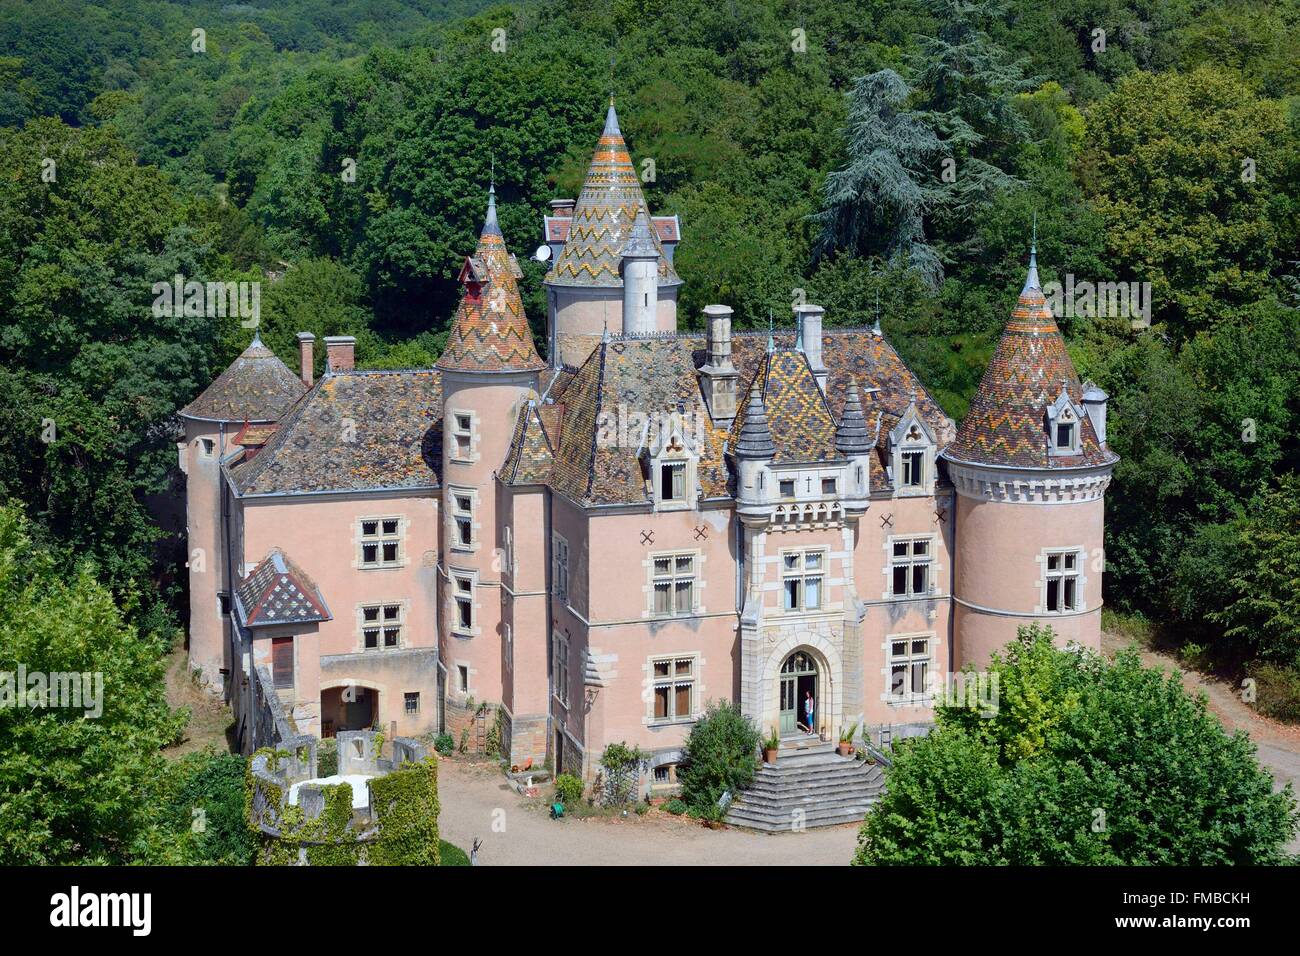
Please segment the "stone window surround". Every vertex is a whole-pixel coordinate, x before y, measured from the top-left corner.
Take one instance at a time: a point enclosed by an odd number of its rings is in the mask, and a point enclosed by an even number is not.
[[[452,408],[447,411],[446,420],[450,426],[448,435],[450,442],[448,449],[449,460],[457,463],[472,464],[478,461],[481,456],[480,450],[479,423],[478,417],[474,409]],[[461,457],[456,454],[457,444],[456,435],[467,434],[458,427],[458,416],[467,416],[469,420],[469,429],[468,433],[470,450],[468,457]]]
[[[571,570],[569,540],[557,532],[552,530],[551,541],[551,583],[550,592],[567,607],[571,607],[570,603],[571,587]]]
[[[697,472],[697,457],[686,451],[679,453],[669,453],[666,448],[662,453],[649,457],[654,505],[654,511],[666,511],[689,510],[694,508],[699,495]],[[663,466],[680,464],[684,466],[684,497],[679,500],[665,500],[663,496],[662,479]]]
[[[448,695],[454,702],[463,704],[469,697],[475,684],[474,678],[478,671],[468,659],[457,658],[452,660],[450,669],[451,679]],[[459,687],[461,668],[465,668],[466,685],[463,690]]]
[[[481,606],[477,599],[479,579],[477,570],[449,567],[448,572],[450,611],[449,630],[454,636],[465,638],[475,637],[481,634],[478,612]],[[458,579],[468,579],[470,583],[471,625],[469,629],[462,628],[459,624],[458,589]]]
[[[894,445],[890,450],[890,468],[894,497],[922,497],[934,495],[937,470],[936,463],[936,445],[929,437],[927,424],[917,415],[912,415],[900,422],[890,434]],[[923,452],[923,481],[917,486],[903,486],[903,452]],[[909,437],[912,431],[919,433],[917,438]],[[898,440],[893,440],[897,434]]]
[[[938,532],[931,531],[909,534],[902,533],[886,536],[883,544],[884,558],[884,566],[882,572],[885,582],[882,600],[897,602],[919,600],[941,597],[943,593],[940,586],[941,573],[945,569],[940,562],[937,547],[939,536]],[[916,594],[894,595],[892,588],[892,576],[894,565],[893,547],[895,542],[916,540],[929,539],[928,553],[930,558],[930,569],[927,594]]]
[[[381,515],[364,515],[356,518],[353,524],[353,555],[352,568],[363,571],[390,571],[406,567],[410,563],[406,543],[410,520],[403,515],[389,513]],[[386,520],[398,520],[397,539],[398,550],[396,562],[389,564],[379,564],[371,565],[362,563],[362,544],[388,541],[382,533],[382,523],[378,527],[380,534],[376,537],[367,537],[363,535],[363,524],[371,521],[382,522]]]
[[[1066,617],[1087,612],[1089,608],[1086,598],[1086,587],[1088,579],[1085,569],[1088,554],[1084,545],[1068,545],[1044,548],[1034,557],[1038,570],[1038,579],[1034,582],[1038,597],[1038,602],[1034,608],[1034,614]],[[1047,559],[1049,555],[1073,553],[1077,555],[1077,566],[1076,607],[1068,610],[1054,611],[1047,611]]]
[[[703,677],[703,666],[706,660],[698,649],[674,654],[653,654],[647,657],[642,667],[643,675],[642,687],[646,706],[642,721],[643,726],[654,728],[678,726],[696,722],[702,714],[701,701],[706,700],[707,689]],[[692,660],[691,689],[691,713],[688,717],[654,718],[654,689],[660,680],[670,684],[678,682],[673,676],[657,680],[654,674],[654,664],[658,662],[684,660]]]
[[[374,654],[386,651],[399,650],[409,646],[406,630],[408,622],[411,601],[402,599],[394,600],[367,600],[357,603],[354,610],[355,625],[354,636],[356,653]],[[399,614],[397,625],[399,629],[398,644],[393,647],[383,647],[383,628],[382,607],[395,605],[399,607]],[[379,646],[370,649],[365,646],[365,630],[367,625],[364,618],[364,609],[370,607],[381,607],[379,619],[370,626],[380,628]]]
[[[706,557],[701,549],[678,549],[666,551],[659,551],[647,553],[642,563],[647,583],[642,587],[647,599],[642,614],[643,619],[659,621],[676,620],[687,620],[704,615],[708,612],[703,599],[705,584],[705,567]],[[657,614],[654,607],[655,577],[654,563],[656,559],[683,557],[693,556],[693,571],[692,608],[689,613],[675,614]]]
[[[472,553],[480,550],[480,534],[481,524],[478,520],[479,491],[473,487],[449,485],[447,497],[448,530],[449,550],[461,553]],[[455,496],[464,496],[470,498],[470,508],[468,513],[471,529],[471,543],[467,546],[460,543],[457,527],[457,519],[466,515],[456,507]]]
[[[569,680],[570,676],[569,665],[570,640],[568,636],[563,635],[558,631],[552,631],[552,652],[553,666],[551,678],[551,695],[559,704],[567,710],[569,706]]]
[[[1069,457],[1081,454],[1081,445],[1082,415],[1069,397],[1067,392],[1063,390],[1056,400],[1046,410],[1048,422],[1048,449],[1049,457]],[[1057,444],[1057,424],[1071,424],[1072,428],[1070,445],[1062,447]]]
[[[893,707],[929,707],[933,705],[933,695],[907,692],[902,695],[896,695],[891,692],[891,666],[894,662],[891,652],[891,644],[895,641],[905,640],[909,642],[907,658],[899,658],[909,663],[922,658],[913,658],[911,654],[910,641],[923,639],[927,640],[927,660],[929,664],[929,673],[932,679],[937,665],[937,631],[921,631],[892,634],[887,634],[880,646],[885,664],[879,669],[883,679],[883,689],[880,697],[881,701]]]
[[[779,548],[777,556],[780,596],[776,609],[778,613],[788,615],[812,613],[819,613],[827,610],[830,579],[831,550],[826,544],[805,547],[791,548]],[[785,609],[784,587],[787,579],[797,577],[802,579],[810,575],[805,566],[805,555],[818,552],[822,554],[821,570],[813,572],[812,576],[821,578],[821,591],[818,607]],[[785,564],[785,556],[795,554],[800,556],[799,571],[787,571]],[[807,594],[801,586],[801,595]]]
[[[504,650],[504,664],[507,671],[513,671],[513,631],[512,624],[507,621],[503,621],[502,626]]]

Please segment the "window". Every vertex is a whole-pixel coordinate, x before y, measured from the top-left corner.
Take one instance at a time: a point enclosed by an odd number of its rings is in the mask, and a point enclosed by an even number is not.
[[[832,496],[836,494],[837,490],[837,480],[834,478],[824,478],[821,482],[821,490],[823,495],[828,496]]]
[[[1057,424],[1056,429],[1056,445],[1058,449],[1069,450],[1074,447],[1074,431],[1075,425],[1071,422],[1062,422]]]
[[[218,599],[219,611],[222,616],[229,616],[230,612],[230,592],[222,591],[217,594]]]
[[[681,502],[686,500],[686,462],[674,462],[661,465],[661,479],[660,492],[661,500],[667,502]]]
[[[553,675],[553,693],[562,705],[568,706],[568,659],[569,645],[567,639],[556,634],[553,641],[553,654],[554,658]]]
[[[1077,610],[1079,606],[1079,595],[1078,552],[1071,551],[1048,552],[1045,557],[1045,607],[1047,612],[1062,613]]]
[[[889,642],[889,672],[890,676],[889,697],[899,700],[921,697],[926,694],[930,663],[930,639],[926,637],[906,637],[902,638],[891,638]]]
[[[802,550],[782,552],[783,595],[783,609],[787,611],[816,610],[822,606],[826,552],[821,550]]]
[[[691,719],[694,711],[695,659],[691,657],[652,659],[653,693],[653,721],[670,721]]]
[[[657,617],[687,615],[693,614],[695,607],[696,569],[696,555],[691,553],[652,556],[653,615]]]
[[[552,554],[552,589],[557,598],[567,604],[569,599],[569,552],[567,540],[557,535],[553,535]]]
[[[362,606],[362,625],[363,647],[367,650],[378,650],[396,648],[401,645],[402,620],[402,604],[382,604]]]
[[[293,637],[280,637],[272,639],[272,664],[273,686],[277,689],[293,688],[294,684],[294,670]]]
[[[469,689],[469,670],[468,665],[462,664],[457,665],[457,691],[462,694],[468,693]]]
[[[361,568],[376,568],[395,567],[400,565],[400,519],[396,517],[366,518],[361,520],[360,563]]]
[[[503,632],[505,648],[505,666],[507,670],[511,670],[513,666],[513,642],[512,627],[510,623],[503,622]]]
[[[420,692],[404,692],[404,712],[409,715],[414,715],[419,713],[420,707]]]
[[[453,490],[451,496],[451,510],[454,527],[454,547],[458,549],[471,549],[474,544],[474,499],[471,493]]]
[[[784,479],[779,481],[779,493],[781,498],[793,498],[795,494],[795,481],[792,479]]]
[[[929,538],[893,540],[891,568],[892,576],[891,595],[896,596],[911,596],[929,594],[929,588],[931,559],[930,542]]]
[[[459,460],[472,460],[473,419],[471,413],[457,412],[452,415],[452,425],[453,457]]]
[[[902,466],[902,485],[906,487],[922,487],[925,482],[924,474],[925,468],[925,451],[920,450],[902,452],[901,456]]]
[[[199,441],[201,453],[203,457],[212,457],[215,451],[215,442],[211,439],[204,438]]]
[[[454,591],[455,617],[453,624],[453,629],[462,632],[472,632],[474,625],[474,578],[470,575],[452,573],[452,579]]]

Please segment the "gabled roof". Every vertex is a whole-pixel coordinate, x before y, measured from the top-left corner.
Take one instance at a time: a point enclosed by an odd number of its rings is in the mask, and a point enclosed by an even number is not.
[[[489,190],[488,212],[475,254],[466,261],[460,275],[464,290],[450,329],[446,347],[436,366],[441,369],[490,372],[537,371],[546,366],[536,351],[517,285],[521,272],[515,259],[507,251],[497,220],[494,187]]]
[[[549,285],[621,287],[620,265],[624,247],[639,213],[649,213],[640,182],[620,130],[615,109],[611,98],[605,125],[565,232],[565,245],[546,278]],[[661,246],[661,232],[656,228],[650,238],[659,253],[659,285],[678,285],[681,281]]]
[[[180,411],[181,416],[195,419],[234,422],[275,422],[306,392],[306,386],[273,352],[262,344],[259,335],[255,332],[250,345],[203,392]]]
[[[1087,416],[1080,421],[1080,454],[1069,456],[1050,455],[1046,409],[1058,398],[1063,386],[1076,406],[1081,407],[1084,390],[1039,283],[1035,256],[1032,251],[1028,275],[1020,297],[954,441],[947,448],[944,456],[954,461],[1002,466],[1047,469],[1087,467],[1112,463],[1118,458],[1100,444]]]
[[[325,375],[281,423],[260,453],[229,468],[231,477],[240,495],[287,494],[437,488],[441,461],[442,399],[441,373],[436,370],[340,371]]]
[[[279,549],[273,549],[236,587],[234,593],[235,611],[241,625],[250,628],[278,625],[317,623],[333,619],[319,589],[311,578]]]
[[[804,352],[794,348],[781,348],[765,353],[751,379],[750,390],[757,386],[762,395],[762,403],[774,448],[772,463],[832,461],[841,457],[835,447],[836,424]],[[735,419],[732,429],[732,446],[737,445],[745,430],[749,409],[748,405]]]
[[[505,463],[500,472],[502,480],[509,485],[544,484],[551,479],[554,463],[554,450],[542,414],[543,409],[549,410],[547,417],[551,419],[558,438],[558,407],[554,405],[540,406],[533,400],[522,405],[517,416],[509,452]]]

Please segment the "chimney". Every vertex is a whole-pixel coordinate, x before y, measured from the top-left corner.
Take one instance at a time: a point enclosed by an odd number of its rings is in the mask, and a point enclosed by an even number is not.
[[[324,340],[326,346],[327,360],[326,367],[328,372],[351,371],[354,367],[354,360],[355,338],[351,336],[326,336]]]
[[[550,207],[552,212],[552,216],[558,218],[572,218],[576,203],[576,199],[555,199],[550,202]]]
[[[702,380],[703,391],[711,417],[715,420],[729,420],[735,418],[737,410],[737,387],[739,374],[732,361],[732,343],[731,322],[733,311],[729,306],[714,304],[703,308],[707,333],[707,363],[699,369]]]
[[[823,361],[823,322],[824,308],[818,305],[804,303],[793,306],[797,328],[800,330],[803,349],[818,383],[824,394],[826,390],[827,371]]]
[[[314,347],[315,335],[309,332],[301,332],[297,335],[300,357],[300,377],[306,388],[311,388],[314,380],[313,366],[314,362]]]

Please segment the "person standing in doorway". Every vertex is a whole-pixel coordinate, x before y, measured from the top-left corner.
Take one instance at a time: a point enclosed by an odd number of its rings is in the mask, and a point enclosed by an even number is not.
[[[808,733],[814,733],[815,701],[811,691],[806,691],[804,703],[805,723]]]

